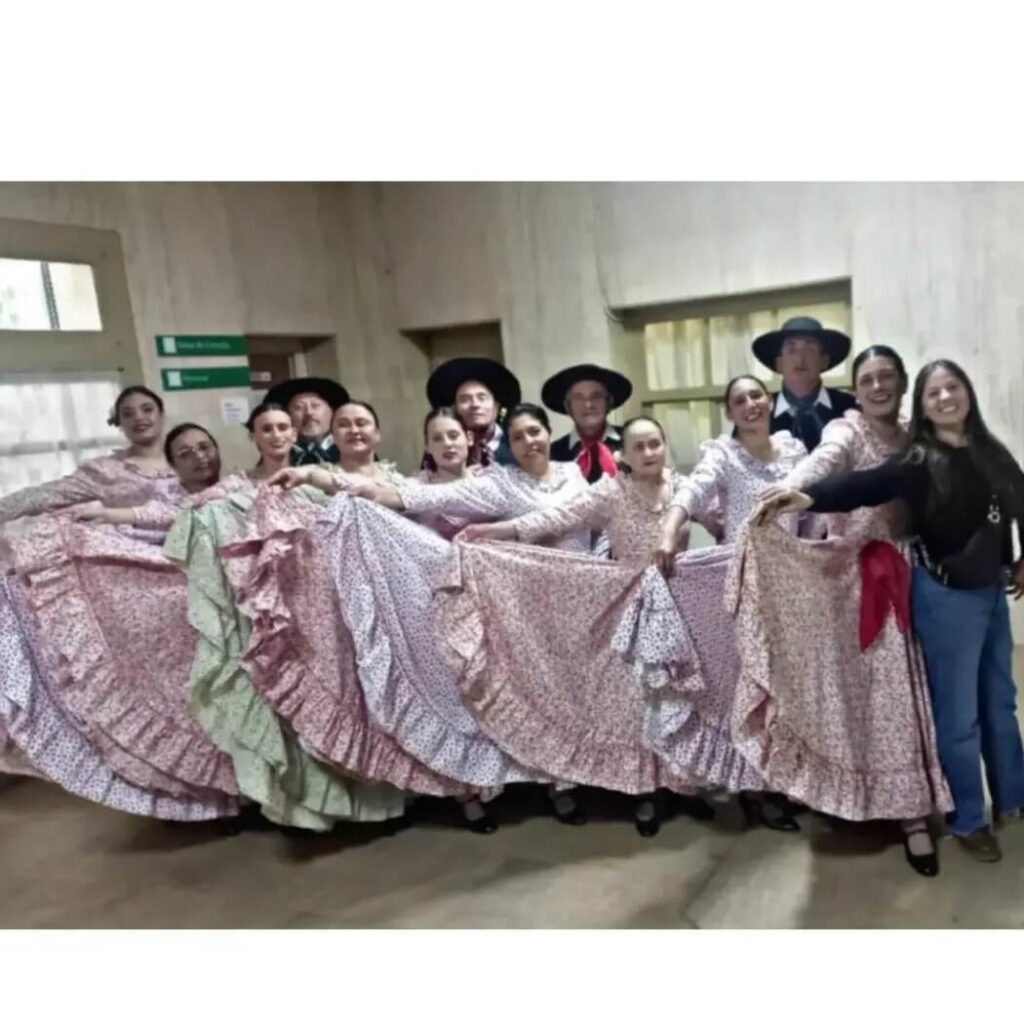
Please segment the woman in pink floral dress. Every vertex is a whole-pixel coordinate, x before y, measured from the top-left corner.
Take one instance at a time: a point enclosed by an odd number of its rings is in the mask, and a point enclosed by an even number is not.
[[[466,541],[519,541],[534,545],[583,530],[606,534],[611,556],[618,564],[642,569],[649,564],[651,550],[660,536],[661,522],[671,500],[684,480],[665,466],[667,451],[663,429],[655,419],[637,416],[621,428],[623,470],[615,476],[606,476],[564,505],[535,510],[502,523],[468,525],[457,538]],[[581,563],[573,568],[578,579],[567,587],[579,595],[575,613],[567,607],[562,608],[570,629],[574,628],[573,617],[585,621],[587,602],[592,602],[590,585],[594,566]],[[656,835],[660,827],[661,799],[649,792],[636,798],[635,821],[638,832],[645,837]],[[681,798],[681,806],[694,817],[708,819],[714,813],[705,802],[687,795]],[[536,645],[528,642],[525,633],[521,647],[532,652],[527,657],[536,658]],[[562,572],[572,572],[567,565]]]
[[[178,477],[167,461],[164,451],[164,414],[162,398],[143,386],[131,386],[123,390],[116,400],[109,422],[121,429],[129,443],[128,448],[89,461],[64,478],[23,489],[0,499],[0,525],[20,518],[92,503],[108,507],[122,508],[140,505],[152,499],[180,500],[183,495]]]
[[[948,807],[949,799],[937,757],[931,706],[916,641],[889,623],[853,658],[864,664],[868,682],[857,686],[849,657],[841,660],[847,672],[788,673],[780,686],[765,687],[751,674],[744,676],[743,710],[744,730],[766,755],[764,767],[770,781],[817,809],[845,819],[901,818],[906,857],[912,868],[929,877],[938,873],[938,860],[925,815]],[[819,446],[788,475],[781,489],[801,491],[834,475],[877,467],[906,447],[907,431],[899,416],[908,381],[901,357],[888,346],[874,346],[858,354],[852,367],[859,408],[826,425]],[[865,599],[864,586],[887,563],[878,559],[895,553],[890,545],[903,533],[908,515],[900,502],[828,516],[830,552],[809,550],[798,542],[774,553],[784,562],[799,558],[804,564],[789,576],[794,582],[813,570],[819,577],[810,581],[823,607],[838,579],[849,577],[856,593],[842,595],[855,613]],[[747,618],[753,623],[755,609],[749,606]],[[767,502],[775,491],[762,495]]]
[[[734,545],[741,536],[758,495],[782,480],[807,453],[803,444],[785,431],[770,433],[771,399],[763,383],[753,376],[740,376],[728,383],[724,396],[727,417],[733,425],[733,432],[702,445],[702,459],[674,494],[654,556],[655,563],[667,575],[686,624],[701,655],[699,641],[709,643],[701,662],[711,685],[691,701],[666,688],[651,694],[648,736],[656,750],[680,765],[703,772],[716,767],[720,775],[728,765],[727,788],[737,791],[747,821],[783,831],[796,831],[800,826],[781,800],[759,794],[761,778],[752,760],[739,756],[733,733],[733,717],[739,671],[733,626],[725,609],[725,581]],[[693,552],[677,558],[680,532],[691,519],[701,520],[715,508],[722,519],[724,547]],[[795,534],[800,525],[796,517],[790,517],[784,526]]]

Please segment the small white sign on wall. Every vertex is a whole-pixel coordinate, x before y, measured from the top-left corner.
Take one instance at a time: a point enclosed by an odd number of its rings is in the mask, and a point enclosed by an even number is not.
[[[221,399],[222,418],[225,425],[243,425],[247,422],[250,411],[249,399],[244,396],[229,396]]]

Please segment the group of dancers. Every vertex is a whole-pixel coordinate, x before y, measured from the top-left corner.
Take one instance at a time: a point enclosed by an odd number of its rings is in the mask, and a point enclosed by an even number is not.
[[[999,860],[998,830],[1024,809],[1024,754],[1018,729],[1007,594],[1024,592],[1018,525],[1024,518],[1024,472],[986,426],[968,375],[948,359],[928,363],[914,381],[909,422],[900,417],[909,378],[896,350],[872,345],[853,359],[853,394],[823,386],[822,374],[849,357],[850,338],[801,316],[753,342],[754,356],[783,383],[774,397],[755,375],[734,378],[723,393],[730,432],[703,445],[700,463],[686,476],[670,468],[663,426],[645,415],[612,426],[608,416],[632,395],[627,377],[599,365],[572,365],[546,381],[539,404],[524,402],[514,374],[487,358],[450,359],[429,375],[422,469],[406,476],[379,455],[383,429],[375,409],[330,379],[298,378],[273,387],[247,421],[257,456],[249,470],[223,473],[217,439],[202,425],[184,422],[165,432],[163,400],[143,385],[123,389],[110,416],[128,447],[85,463],[70,476],[0,497],[0,771],[44,777],[83,797],[132,813],[179,821],[260,816],[283,827],[327,831],[335,822],[398,819],[417,794],[454,798],[472,832],[496,831],[503,787],[517,782],[544,785],[555,818],[572,826],[588,821],[583,786],[631,794],[639,834],[655,836],[668,805],[703,820],[715,813],[702,793],[735,792],[748,824],[799,832],[802,808],[845,820],[898,822],[908,864],[925,877],[939,874],[935,828],[941,821],[977,861]],[[702,523],[718,543],[688,551],[689,524]],[[554,441],[547,410],[570,415],[573,431]],[[983,771],[992,797],[993,821],[987,819]]]

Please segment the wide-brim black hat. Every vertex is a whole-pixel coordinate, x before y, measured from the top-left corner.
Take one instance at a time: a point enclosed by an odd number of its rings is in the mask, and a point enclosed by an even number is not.
[[[273,386],[267,393],[264,402],[278,404],[287,409],[291,400],[301,393],[316,393],[335,410],[350,401],[350,394],[341,384],[331,379],[316,377],[303,377],[288,380]]]
[[[755,358],[772,372],[776,371],[775,362],[780,353],[782,345],[786,338],[796,336],[816,338],[827,354],[829,359],[828,370],[841,363],[848,357],[851,347],[851,339],[840,331],[825,328],[815,318],[803,316],[792,318],[785,322],[780,329],[760,336],[753,343],[753,351]]]
[[[509,409],[521,401],[521,386],[514,374],[501,364],[491,359],[480,357],[459,357],[448,360],[437,367],[431,374],[427,382],[426,390],[428,401],[432,408],[454,405],[458,388],[469,380],[478,382],[489,388],[500,408]]]
[[[601,383],[606,389],[609,395],[608,410],[612,410],[624,404],[630,398],[633,388],[630,380],[618,372],[592,364],[578,364],[562,370],[552,376],[544,383],[541,393],[542,401],[548,409],[562,414],[566,412],[565,399],[570,388],[581,381],[592,380]]]

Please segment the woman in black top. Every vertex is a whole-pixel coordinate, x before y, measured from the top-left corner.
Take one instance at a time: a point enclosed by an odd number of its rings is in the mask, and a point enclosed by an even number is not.
[[[997,818],[1019,817],[1024,803],[1024,755],[1016,714],[1016,690],[1011,671],[1012,645],[1006,590],[1018,599],[1024,591],[1024,563],[1013,542],[1024,520],[1024,472],[1005,447],[986,429],[970,379],[954,362],[940,359],[925,365],[915,380],[909,449],[872,470],[849,473],[823,481],[802,492],[787,490],[765,495],[752,516],[753,522],[766,523],[781,513],[804,510],[839,513],[901,499],[909,506],[916,542],[911,594],[913,621],[925,655],[941,761],[956,805],[949,827],[973,856],[984,861],[1000,860],[999,844],[986,823],[982,760]]]

